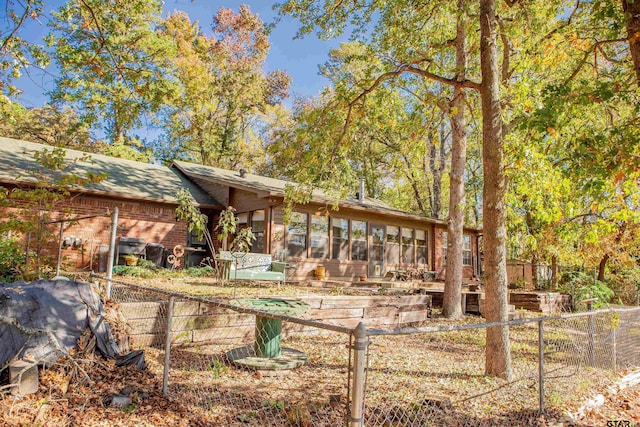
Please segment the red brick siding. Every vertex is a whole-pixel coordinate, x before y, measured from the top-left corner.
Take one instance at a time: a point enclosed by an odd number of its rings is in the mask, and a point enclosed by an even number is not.
[[[176,221],[174,205],[151,202],[137,202],[120,200],[91,196],[80,195],[70,200],[64,201],[58,204],[55,212],[51,213],[51,218],[58,218],[64,215],[79,216],[102,214],[108,209],[111,213],[117,206],[119,210],[118,237],[134,237],[143,239],[148,243],[159,243],[168,248],[172,248],[177,244],[186,245],[186,223]],[[103,216],[79,221],[72,225],[66,224],[62,235],[82,238],[83,245],[81,250],[66,249],[62,251],[66,267],[88,269],[90,264],[90,253],[96,254],[98,245],[109,245],[111,229],[111,216]],[[52,256],[57,257],[57,246],[48,248]],[[57,235],[60,226],[56,224],[50,226]],[[94,257],[94,270],[96,263]]]

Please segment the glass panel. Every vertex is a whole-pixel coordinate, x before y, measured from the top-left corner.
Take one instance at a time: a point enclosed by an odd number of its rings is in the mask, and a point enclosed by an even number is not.
[[[399,255],[399,237],[400,231],[399,227],[395,226],[387,226],[385,253],[386,251],[386,261],[391,264],[395,264],[399,263],[400,256]]]
[[[402,243],[402,263],[414,263],[414,230],[409,228],[404,228],[403,226],[402,230],[402,237],[401,235]]]
[[[442,255],[443,265],[446,264],[447,248],[447,239],[448,233],[445,231],[443,231],[442,234]]]
[[[371,230],[372,243],[371,248],[371,261],[378,262],[383,262],[384,246],[385,232],[384,227],[372,225]]]
[[[251,221],[252,231],[256,239],[252,245],[251,252],[256,253],[264,253],[264,233],[265,225],[264,227],[265,211],[263,210],[257,210],[252,213],[251,217]]]
[[[428,264],[428,251],[427,238],[427,234],[425,230],[416,230],[415,234],[416,236],[416,262],[419,264]]]
[[[307,254],[307,214],[292,212],[291,219],[288,225],[287,244],[287,248],[291,257],[297,257],[306,258]]]
[[[248,225],[248,213],[241,213],[236,215],[237,221],[237,229],[240,230],[247,227]]]
[[[347,260],[349,253],[349,240],[348,236],[349,228],[348,230],[349,223],[347,219],[337,218],[332,218],[333,239],[332,246],[332,258],[335,259]]]
[[[467,235],[463,235],[463,265],[472,265],[472,257],[471,240],[471,236]]]
[[[311,258],[327,258],[329,253],[329,217],[322,215],[317,216],[313,215],[311,218]]]
[[[367,223],[363,221],[351,221],[351,228],[352,250],[352,260],[359,260],[363,261],[367,260]]]

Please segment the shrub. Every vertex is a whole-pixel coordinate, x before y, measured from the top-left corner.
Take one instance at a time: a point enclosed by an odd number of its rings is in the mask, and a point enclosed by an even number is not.
[[[6,236],[0,236],[0,280],[4,282],[10,283],[22,278],[22,269],[25,263],[25,255],[24,250],[14,238]]]
[[[599,281],[595,281],[592,275],[579,271],[570,271],[563,274],[560,280],[560,285],[561,291],[573,294],[574,306],[586,299],[597,298],[593,305],[594,309],[605,307],[611,301],[614,296],[614,291],[609,287],[607,283]]]

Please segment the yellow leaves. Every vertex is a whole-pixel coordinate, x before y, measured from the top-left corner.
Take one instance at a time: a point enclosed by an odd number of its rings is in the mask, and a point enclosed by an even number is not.
[[[589,50],[591,47],[591,43],[589,40],[585,39],[579,37],[577,33],[573,32],[569,37],[569,40],[572,48],[577,49],[575,50],[585,51]]]

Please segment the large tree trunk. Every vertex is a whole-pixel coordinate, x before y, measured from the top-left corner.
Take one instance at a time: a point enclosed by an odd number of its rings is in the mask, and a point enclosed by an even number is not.
[[[467,141],[465,113],[465,89],[455,86],[451,104],[452,116],[451,120],[452,136],[450,183],[449,218],[447,242],[447,255],[446,272],[443,302],[443,315],[448,318],[460,318],[464,316],[461,305],[461,296],[463,264],[463,234],[465,203],[464,175],[466,159],[466,147]],[[466,58],[465,10],[464,6],[465,0],[458,0],[458,14],[457,31],[455,43],[456,51],[456,68],[457,80],[461,81],[465,78]]]
[[[506,229],[505,225],[506,209],[505,201],[506,181],[504,173],[504,151],[502,135],[502,122],[499,89],[500,74],[498,64],[496,32],[496,0],[480,0],[481,60],[482,79],[481,94],[483,133],[483,154],[484,176],[483,205],[483,223],[486,301],[485,306],[485,317],[488,322],[504,321],[508,319],[506,261]],[[487,375],[510,379],[512,375],[508,326],[487,327],[485,371]]]
[[[605,254],[600,261],[598,268],[597,280],[601,282],[604,282],[605,278],[605,274],[606,266],[607,263],[609,258],[609,254]]]
[[[640,1],[636,0],[622,0],[622,6],[627,18],[627,30],[629,47],[634,66],[635,71],[638,84],[640,85]]]

